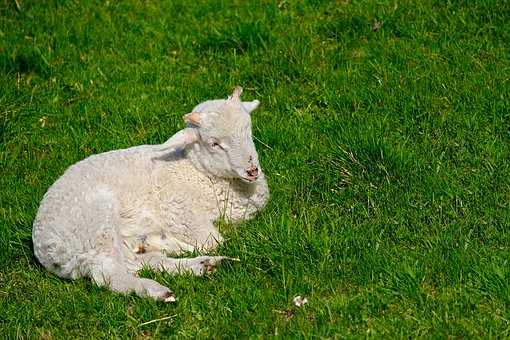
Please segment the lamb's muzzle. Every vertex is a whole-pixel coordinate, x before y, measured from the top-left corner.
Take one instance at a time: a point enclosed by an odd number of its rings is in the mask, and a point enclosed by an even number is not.
[[[249,179],[256,180],[258,177],[258,170],[257,166],[246,171],[247,174]]]

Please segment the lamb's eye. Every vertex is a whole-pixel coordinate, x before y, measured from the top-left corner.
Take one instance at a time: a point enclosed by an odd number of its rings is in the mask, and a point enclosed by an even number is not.
[[[211,147],[214,148],[221,148],[221,146],[218,142],[214,141],[213,140],[210,144]]]

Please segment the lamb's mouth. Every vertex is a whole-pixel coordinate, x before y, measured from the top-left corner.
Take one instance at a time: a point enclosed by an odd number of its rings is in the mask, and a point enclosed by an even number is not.
[[[258,177],[259,176],[255,177],[246,177],[240,176],[240,179],[245,182],[248,183],[253,183],[257,181]]]

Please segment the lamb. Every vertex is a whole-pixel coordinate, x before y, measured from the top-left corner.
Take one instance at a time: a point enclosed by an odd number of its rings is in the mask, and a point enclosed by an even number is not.
[[[71,166],[48,190],[42,200],[33,225],[33,242],[35,255],[41,264],[51,272],[65,279],[89,277],[97,284],[122,293],[131,292],[167,302],[175,301],[175,295],[170,289],[152,280],[138,277],[136,273],[144,266],[173,273],[190,272],[196,275],[202,275],[214,269],[225,256],[201,256],[190,258],[170,258],[167,254],[181,255],[189,251],[212,251],[224,240],[213,223],[223,217],[233,222],[249,218],[264,207],[269,197],[268,184],[260,167],[257,153],[252,138],[250,113],[258,107],[260,101],[243,102],[240,97],[243,89],[237,86],[227,100],[209,100],[198,105],[183,117],[188,125],[161,145],[145,145],[93,155]]]

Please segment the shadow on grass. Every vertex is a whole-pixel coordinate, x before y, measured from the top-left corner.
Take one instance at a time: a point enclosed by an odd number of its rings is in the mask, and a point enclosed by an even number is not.
[[[3,74],[28,74],[33,73],[43,78],[49,78],[52,73],[51,67],[37,48],[23,48],[16,51],[10,55],[8,55],[7,50],[0,54],[0,69]]]

